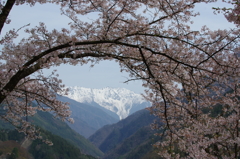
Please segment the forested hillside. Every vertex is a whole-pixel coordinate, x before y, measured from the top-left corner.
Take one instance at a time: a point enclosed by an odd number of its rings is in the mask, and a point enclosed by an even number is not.
[[[153,144],[159,139],[153,135],[157,131],[151,129],[150,125],[157,118],[152,115],[148,111],[144,109],[137,112],[122,120],[115,124],[105,126],[97,131],[96,133],[89,137],[89,140],[101,150],[105,154],[103,158],[106,159],[128,158],[131,159],[135,158],[138,159],[150,156],[153,158],[157,156],[154,150]]]
[[[89,155],[82,154],[78,147],[71,144],[69,142],[62,138],[56,135],[53,135],[51,132],[41,129],[41,135],[46,139],[50,139],[54,144],[51,146],[48,145],[41,140],[37,139],[32,141],[33,140],[26,139],[24,134],[19,132],[15,130],[5,130],[1,129],[0,134],[0,158],[15,159],[93,159],[95,158]]]
[[[33,120],[33,123],[43,128],[44,129],[49,131],[56,135],[57,135],[65,139],[71,143],[77,146],[83,153],[98,157],[101,156],[102,156],[103,153],[90,142],[85,138],[73,130],[65,123],[58,119],[54,118],[53,117],[50,113],[43,112],[39,112],[33,117],[29,120]]]
[[[53,134],[58,136],[64,139],[72,145],[75,145],[82,153],[97,157],[101,157],[103,154],[101,151],[85,138],[70,128],[67,124],[56,118],[54,118],[52,114],[46,112],[42,112],[40,111],[34,116],[27,119],[33,123],[33,124],[38,126],[42,128],[43,130],[41,131],[45,131],[46,130],[52,133]],[[10,124],[0,120],[0,128],[3,129],[11,129],[12,131],[13,127]],[[51,136],[47,139],[51,141],[52,141]]]

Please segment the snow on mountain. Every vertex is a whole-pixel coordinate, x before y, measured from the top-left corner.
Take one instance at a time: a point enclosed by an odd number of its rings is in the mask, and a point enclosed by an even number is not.
[[[132,113],[136,111],[144,108],[151,105],[150,104],[150,103],[144,100],[142,96],[124,88],[109,88],[109,87],[101,89],[96,89],[86,88],[75,86],[73,87],[67,87],[69,90],[67,97],[75,100],[81,103],[87,103],[89,104],[96,103],[102,107],[103,107],[115,113],[119,116],[120,120],[125,118]]]

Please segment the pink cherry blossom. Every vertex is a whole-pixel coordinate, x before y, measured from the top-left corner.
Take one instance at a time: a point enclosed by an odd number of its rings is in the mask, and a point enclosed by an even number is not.
[[[239,136],[239,98],[240,94],[239,85],[240,68],[239,57],[239,29],[211,31],[207,26],[203,26],[201,30],[191,30],[189,25],[191,18],[199,14],[194,12],[194,5],[205,1],[179,0],[117,0],[84,0],[59,2],[59,1],[30,0],[26,1],[9,0],[0,2],[1,9],[0,18],[0,33],[3,27],[7,27],[9,13],[14,5],[30,4],[33,8],[35,3],[51,3],[60,4],[61,12],[73,21],[69,24],[72,29],[48,30],[43,22],[38,26],[24,31],[29,34],[18,43],[14,43],[14,39],[18,36],[18,30],[9,30],[2,38],[0,42],[3,47],[0,56],[0,89],[1,117],[15,126],[19,131],[24,132],[31,138],[38,138],[36,129],[28,120],[28,116],[32,116],[38,111],[51,111],[56,117],[73,122],[70,113],[68,103],[64,103],[56,99],[57,94],[67,94],[67,91],[55,71],[49,76],[45,76],[41,70],[62,64],[69,64],[73,65],[90,63],[94,64],[103,60],[116,60],[121,67],[121,71],[129,72],[131,80],[142,80],[145,91],[144,97],[152,103],[151,112],[158,117],[160,122],[153,123],[153,128],[165,130],[156,134],[165,137],[160,141],[156,143],[160,157],[167,158],[235,158],[240,157]],[[79,15],[86,16],[91,13],[98,13],[99,17],[90,21],[82,21]],[[230,21],[235,18],[229,13],[228,17]],[[214,109],[219,109],[217,114],[212,114]],[[239,13],[233,10],[234,15]]]

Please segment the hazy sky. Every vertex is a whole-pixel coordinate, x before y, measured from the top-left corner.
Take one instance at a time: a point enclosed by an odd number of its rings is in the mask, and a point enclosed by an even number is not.
[[[94,67],[90,69],[89,65],[79,66],[75,66],[63,65],[59,67],[53,69],[57,69],[61,79],[62,79],[64,84],[68,86],[78,86],[90,88],[101,88],[106,87],[121,88],[123,87],[131,90],[137,93],[142,93],[143,89],[141,85],[141,81],[135,82],[131,82],[127,84],[123,83],[127,78],[128,74],[124,73],[120,73],[120,70],[118,64],[112,61],[103,61],[98,64]],[[44,22],[50,30],[54,28],[59,29],[67,26],[69,21],[67,17],[60,15],[59,6],[49,4],[43,5],[38,4],[33,7],[28,6],[24,5],[14,7],[10,15],[12,21],[10,25],[6,25],[3,32],[11,28],[18,28],[25,25],[30,23],[30,27],[33,27],[39,24],[39,22]],[[192,28],[201,28],[201,26],[206,25],[213,29],[228,28],[234,26],[226,21],[223,15],[214,15],[213,13],[212,6],[216,7],[220,4],[205,5],[207,4],[200,4],[196,9],[201,12],[201,16],[195,18],[194,23]],[[45,70],[46,74],[50,74],[50,70]],[[24,36],[23,32],[20,36]]]

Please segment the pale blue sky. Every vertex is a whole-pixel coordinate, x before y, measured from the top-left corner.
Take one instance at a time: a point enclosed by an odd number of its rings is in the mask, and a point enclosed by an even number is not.
[[[133,91],[137,93],[143,93],[143,89],[141,85],[141,81],[133,82],[129,82],[128,84],[122,83],[128,78],[128,74],[124,73],[120,73],[120,70],[118,64],[112,61],[104,61],[92,68],[89,67],[89,65],[79,66],[75,66],[63,65],[53,69],[57,69],[61,79],[62,79],[64,84],[68,86],[78,86],[90,88],[96,88],[111,87],[115,88],[117,87],[121,88],[123,87]],[[61,16],[60,13],[59,6],[54,5],[50,4],[44,5],[37,4],[36,6],[32,7],[24,5],[25,6],[14,6],[14,7],[10,15],[12,21],[10,25],[5,26],[4,32],[13,27],[18,28],[29,23],[30,23],[30,27],[36,26],[40,22],[44,22],[50,30],[54,28],[59,29],[63,27],[67,27],[69,20],[65,16]],[[233,26],[224,19],[223,15],[214,15],[212,8],[220,5],[219,4],[205,5],[207,4],[202,4],[195,8],[201,12],[201,16],[197,17],[194,21],[192,28],[199,28],[204,25],[206,25],[213,29],[228,28]],[[22,37],[24,36],[24,32],[20,32]],[[49,70],[45,70],[46,74],[50,72]]]

